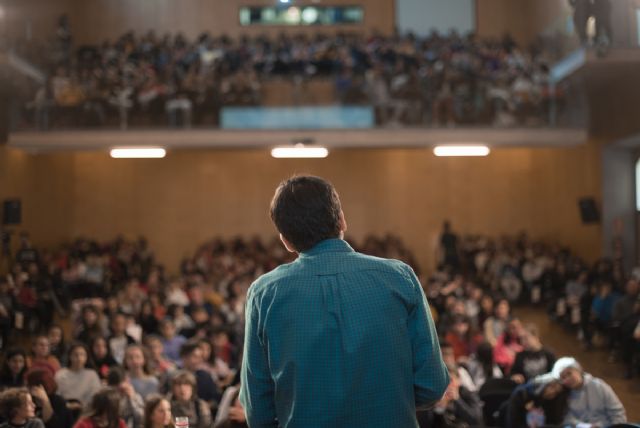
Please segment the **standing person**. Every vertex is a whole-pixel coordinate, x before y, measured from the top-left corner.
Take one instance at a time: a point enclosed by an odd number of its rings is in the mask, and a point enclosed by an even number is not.
[[[0,425],[0,428],[44,428],[43,421],[35,417],[36,406],[32,399],[31,395],[26,388],[11,388],[0,393],[0,416],[6,421]]]
[[[593,0],[593,14],[595,18],[596,30],[596,37],[597,43],[601,46],[606,47],[611,43],[612,37],[611,14],[612,5],[610,0]]]
[[[574,14],[573,18],[575,29],[582,45],[587,45],[588,41],[587,28],[587,24],[588,20],[591,15],[592,11],[591,12],[592,6],[592,0],[569,0],[570,5],[574,8]]]
[[[401,262],[368,256],[355,252],[343,239],[347,226],[337,192],[328,181],[312,176],[297,176],[280,183],[271,202],[270,214],[285,247],[299,256],[295,261],[281,266],[255,281],[248,292],[240,400],[245,409],[248,426],[314,427],[417,427],[416,408],[438,402],[449,385],[449,376],[441,356],[436,332],[427,301],[421,286],[411,268]]]
[[[458,237],[452,230],[449,221],[445,221],[443,224],[443,230],[441,235],[439,244],[440,254],[440,262],[443,267],[448,267],[456,271],[460,268],[460,263],[458,245]]]

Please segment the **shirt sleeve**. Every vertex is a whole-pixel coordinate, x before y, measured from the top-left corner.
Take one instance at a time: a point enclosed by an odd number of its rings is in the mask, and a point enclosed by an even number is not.
[[[414,390],[416,406],[427,407],[436,403],[443,395],[449,383],[449,374],[443,361],[435,328],[424,291],[413,271],[407,266],[407,272],[414,290],[416,300],[414,306],[409,315],[408,326],[413,355]]]
[[[254,292],[251,288],[248,294],[245,315],[245,337],[243,358],[241,372],[241,382],[240,401],[244,408],[248,425],[253,428],[277,427],[277,423],[274,398],[275,386],[271,377],[267,353],[259,332],[260,309]]]

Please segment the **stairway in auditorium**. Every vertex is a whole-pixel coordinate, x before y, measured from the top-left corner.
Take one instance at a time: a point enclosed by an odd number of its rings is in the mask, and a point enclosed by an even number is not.
[[[604,379],[613,389],[624,404],[629,421],[640,422],[640,378],[636,377],[632,380],[624,380],[623,375],[623,368],[621,364],[608,362],[609,352],[602,350],[584,351],[575,334],[564,330],[561,326],[551,321],[542,309],[524,308],[517,308],[515,314],[524,322],[532,322],[538,325],[543,343],[553,351],[557,357],[566,356],[573,356],[580,362],[586,371],[597,377]]]

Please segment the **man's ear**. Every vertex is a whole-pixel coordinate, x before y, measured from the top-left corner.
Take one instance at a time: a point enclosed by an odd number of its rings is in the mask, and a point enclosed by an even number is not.
[[[281,241],[287,250],[288,251],[292,253],[297,253],[297,251],[293,245],[281,234],[279,234],[279,237]]]
[[[342,236],[346,232],[348,227],[344,214],[344,213],[341,209],[339,216],[339,225]]]

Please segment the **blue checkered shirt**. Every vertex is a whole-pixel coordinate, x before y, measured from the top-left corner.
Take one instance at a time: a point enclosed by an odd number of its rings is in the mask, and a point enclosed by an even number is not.
[[[449,382],[448,373],[441,357],[437,336],[425,295],[412,269],[400,261],[377,258],[357,253],[342,239],[329,239],[302,253],[294,262],[283,265],[257,279],[249,290],[246,309],[246,331],[242,370],[240,399],[245,409],[249,427],[326,428],[394,428],[417,427],[416,407],[431,404],[440,399]]]

